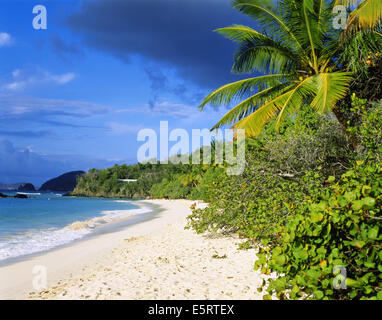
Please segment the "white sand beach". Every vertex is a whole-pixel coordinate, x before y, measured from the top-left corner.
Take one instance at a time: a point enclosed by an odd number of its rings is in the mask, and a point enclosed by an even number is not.
[[[4,267],[0,267],[0,299],[261,299],[262,295],[256,290],[264,277],[259,271],[254,271],[255,250],[238,250],[236,244],[242,240],[236,238],[210,234],[198,235],[192,230],[184,230],[187,216],[191,213],[190,206],[195,201],[177,200],[140,200],[141,205],[150,204],[159,205],[163,209],[156,218],[129,227],[121,231],[105,234]],[[47,269],[48,289],[38,292],[34,291],[32,283],[34,278],[33,270],[34,266],[43,266]]]

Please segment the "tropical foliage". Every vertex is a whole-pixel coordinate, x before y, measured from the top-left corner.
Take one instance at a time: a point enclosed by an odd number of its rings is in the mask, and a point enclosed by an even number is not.
[[[286,220],[296,208],[304,204],[306,197],[311,193],[317,193],[319,189],[325,186],[325,177],[332,175],[340,176],[350,165],[349,149],[346,138],[335,119],[329,117],[323,118],[314,113],[309,106],[303,106],[301,113],[293,119],[289,119],[281,126],[279,135],[275,133],[270,122],[256,140],[251,141],[247,153],[247,163],[244,173],[239,176],[229,176],[214,179],[215,188],[210,188],[212,194],[209,198],[210,205],[204,209],[196,209],[189,218],[189,226],[199,232],[212,231],[236,232],[246,239],[248,245],[260,242],[264,245],[277,241],[277,229],[285,224]]]
[[[211,147],[203,148],[197,151],[201,159],[201,164],[197,165],[191,164],[174,164],[170,161],[165,165],[159,162],[153,163],[143,163],[131,165],[116,165],[113,167],[100,170],[94,169],[90,170],[78,180],[77,186],[71,195],[76,196],[141,199],[146,198],[197,199],[209,200],[210,188],[213,188],[212,181],[217,176],[225,176],[225,169],[226,165],[218,165],[214,163],[215,155],[215,143]],[[212,164],[209,165],[203,164],[203,151],[211,153]],[[126,179],[138,180],[134,182],[126,182]]]
[[[375,103],[382,99],[381,80],[381,43],[380,30],[382,3],[378,1],[275,1],[238,0],[233,2],[236,8],[258,20],[267,32],[260,33],[248,27],[235,25],[217,31],[239,43],[233,68],[236,73],[250,73],[258,71],[268,75],[243,80],[223,86],[206,97],[202,104],[228,105],[236,101],[241,102],[226,114],[215,127],[233,123],[235,128],[245,128],[248,136],[257,136],[249,153],[245,173],[239,177],[230,177],[216,190],[209,207],[195,210],[189,218],[189,226],[200,232],[210,231],[237,232],[247,240],[245,246],[255,245],[259,248],[255,268],[268,275],[272,273],[278,277],[264,282],[259,291],[265,290],[264,299],[382,299],[382,162],[382,112],[381,103]],[[336,3],[346,5],[350,14],[346,31],[332,31],[329,14]],[[337,127],[330,116],[315,116],[309,108],[320,115],[332,110],[342,128]],[[275,125],[281,131],[277,137],[270,128]]]
[[[233,0],[233,6],[241,12],[253,18],[262,27],[263,33],[241,24],[215,30],[239,44],[234,57],[233,73],[248,74],[259,72],[264,74],[225,85],[209,94],[200,105],[201,110],[208,104],[221,106],[239,102],[212,129],[231,123],[235,129],[245,129],[248,137],[258,136],[266,123],[271,119],[276,119],[275,125],[278,130],[282,121],[298,112],[304,103],[308,104],[320,115],[335,109],[338,101],[349,93],[349,87],[354,76],[359,69],[359,56],[367,55],[382,47],[381,37],[374,32],[359,33],[356,37],[340,37],[341,30],[335,30],[332,24],[335,1],[317,0],[291,0],[287,1],[259,0]],[[342,126],[347,128],[347,121],[343,116],[341,110],[337,109],[335,113]],[[350,53],[350,45],[359,49]]]
[[[275,276],[262,284],[258,291],[264,293],[264,299],[382,299],[382,102],[382,39],[379,33],[382,6],[380,0],[349,1],[345,0],[234,0],[233,4],[241,12],[252,17],[264,27],[261,33],[247,26],[235,25],[217,31],[238,43],[233,70],[240,74],[259,72],[264,74],[223,86],[206,97],[200,108],[209,103],[219,106],[237,104],[213,128],[233,123],[236,129],[244,128],[247,133],[245,170],[241,176],[229,176],[225,174],[226,164],[173,165],[149,164],[126,165],[100,170],[92,169],[79,180],[73,195],[138,198],[183,198],[205,200],[210,204],[204,209],[192,208],[187,227],[201,233],[208,231],[239,234],[245,240],[241,248],[257,247],[258,251],[254,267],[265,274]],[[332,29],[332,9],[335,4],[345,4],[351,14],[345,31]],[[125,183],[120,179],[138,179],[137,183]],[[216,143],[212,143],[210,152],[215,155]]]
[[[264,299],[278,298],[285,299],[382,299],[382,258],[380,254],[382,246],[382,165],[381,161],[382,151],[382,104],[374,105],[372,109],[366,107],[367,101],[352,97],[352,112],[358,114],[359,123],[350,129],[359,141],[361,147],[357,153],[353,152],[337,122],[331,117],[321,118],[306,105],[300,114],[284,123],[279,135],[274,134],[271,122],[252,144],[247,154],[247,166],[243,175],[236,177],[226,177],[213,191],[212,201],[206,209],[193,209],[188,226],[201,233],[206,231],[221,232],[235,232],[247,240],[241,247],[259,246],[255,268],[266,274],[276,274],[277,278],[264,283],[259,291],[265,290]],[[346,277],[338,272],[346,270]]]
[[[168,178],[183,171],[181,165],[171,165],[163,166],[158,163],[156,164],[146,163],[148,164],[122,165],[123,166],[116,165],[113,167],[100,170],[94,169],[91,170],[80,178],[75,189],[72,194],[76,196],[104,197],[119,198],[144,198],[150,196],[150,190],[154,184],[159,183],[165,178]],[[120,179],[136,179],[138,182],[124,182]]]
[[[279,229],[281,238],[279,245],[275,246],[269,254],[264,250],[260,250],[255,267],[261,269],[265,272],[274,271],[281,275],[275,280],[271,280],[267,288],[268,294],[266,298],[275,293],[277,297],[283,299],[290,298],[341,299],[377,299],[382,300],[382,236],[381,232],[382,224],[382,164],[368,164],[359,161],[354,168],[346,172],[338,183],[334,184],[328,189],[314,194],[297,213],[290,218],[284,228]],[[333,183],[335,179],[331,177],[328,182]]]

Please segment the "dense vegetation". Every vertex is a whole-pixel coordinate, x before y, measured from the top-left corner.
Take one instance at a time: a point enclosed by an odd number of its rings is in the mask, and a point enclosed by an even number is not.
[[[115,165],[114,167],[100,170],[92,169],[85,175],[79,179],[76,187],[72,194],[78,196],[105,197],[122,198],[144,198],[151,195],[150,191],[153,185],[162,183],[163,178],[172,181],[174,176],[184,171],[181,165],[165,165],[146,163],[148,164],[122,165],[123,166]],[[136,179],[139,181],[130,183],[120,181],[119,179]],[[174,197],[181,198],[178,194]]]
[[[131,165],[115,165],[114,167],[99,170],[93,169],[83,176],[78,179],[77,186],[71,195],[78,196],[120,198],[128,198],[139,199],[143,198],[190,199],[202,199],[209,200],[207,191],[211,178],[217,174],[225,174],[224,168],[218,165],[211,165],[173,164],[170,160],[168,164],[162,164],[158,161],[157,163],[142,163]],[[203,150],[208,152],[215,147],[211,146],[200,150],[201,164],[202,162]],[[136,179],[136,182],[124,182],[123,179]],[[213,149],[211,153],[213,156]]]
[[[381,99],[381,29],[382,3],[374,0],[359,1],[357,7],[347,7],[351,13],[345,31],[333,30],[331,15],[333,6],[338,3],[349,5],[349,1],[325,1],[303,0],[271,1],[242,0],[233,2],[236,8],[266,26],[275,25],[265,35],[245,26],[234,26],[218,30],[238,43],[233,70],[242,73],[260,71],[267,75],[224,86],[208,95],[202,104],[228,104],[236,99],[241,101],[215,127],[233,122],[235,128],[245,129],[248,136],[259,136],[255,145],[260,147],[251,151],[244,177],[228,179],[216,190],[209,207],[202,210],[194,210],[189,226],[200,232],[208,230],[236,231],[248,240],[245,245],[260,244],[255,267],[265,274],[275,273],[278,278],[265,281],[259,291],[266,289],[265,300],[275,296],[281,299],[382,299],[382,161],[382,117],[381,104],[373,103]],[[277,130],[289,114],[294,116],[293,124],[275,139],[263,127],[273,119]],[[334,114],[337,120],[333,123],[325,116],[313,117],[313,110],[321,115]],[[251,89],[259,84],[258,93],[252,93]]]
[[[225,86],[207,96],[200,107],[208,103],[219,105],[240,101],[215,127],[234,122],[235,128],[243,128],[247,131],[246,152],[246,166],[243,174],[234,177],[226,174],[226,165],[176,165],[142,164],[91,171],[79,180],[75,194],[80,195],[123,197],[185,198],[206,200],[210,205],[204,209],[195,209],[188,220],[188,227],[202,233],[206,231],[237,233],[244,239],[243,248],[255,246],[259,249],[254,267],[265,274],[276,274],[276,278],[265,281],[259,291],[264,291],[264,298],[295,299],[382,299],[382,66],[381,3],[376,0],[365,0],[351,12],[346,31],[332,30],[331,9],[338,3],[349,4],[349,1],[295,0],[272,1],[258,0],[234,1],[235,7],[267,27],[269,33],[263,34],[244,26],[234,26],[219,31],[240,44],[235,57],[234,71],[241,73],[264,72],[265,76],[253,78]],[[138,178],[136,184],[126,184],[117,179]]]
[[[353,107],[362,115],[358,128],[352,128],[360,142],[360,150],[355,153],[335,119],[315,118],[320,117],[308,111],[290,121],[279,135],[275,135],[270,125],[256,140],[247,155],[247,166],[244,175],[217,179],[218,188],[211,189],[213,202],[205,209],[194,209],[189,219],[189,226],[199,232],[211,231],[236,232],[247,240],[242,246],[261,245],[255,267],[267,275],[275,271],[279,276],[277,280],[263,284],[268,293],[263,297],[268,298],[274,293],[280,298],[297,298],[304,297],[337,299],[366,298],[381,298],[382,272],[382,236],[380,232],[382,225],[382,105],[366,108],[365,101],[353,98]],[[347,289],[334,290],[332,284],[337,275],[332,273],[339,265],[347,268]]]
[[[304,202],[307,194],[311,192],[317,192],[322,186],[326,176],[333,175],[339,175],[349,167],[349,147],[346,138],[336,120],[330,117],[321,118],[305,106],[304,112],[284,124],[281,132],[276,134],[271,123],[256,140],[252,140],[247,152],[247,165],[243,175],[228,177],[217,177],[214,182],[218,188],[210,188],[210,199],[214,199],[208,208],[203,210],[196,210],[190,218],[190,226],[202,233],[208,229],[216,230],[237,231],[251,242],[262,240],[264,244],[276,240],[276,227],[284,224],[292,209],[301,206]]]

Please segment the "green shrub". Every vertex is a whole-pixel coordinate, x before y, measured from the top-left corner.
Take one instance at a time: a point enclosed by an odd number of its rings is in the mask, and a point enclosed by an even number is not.
[[[183,185],[178,178],[179,177],[174,177],[169,179],[165,178],[159,183],[153,185],[150,191],[151,195],[155,198],[164,198],[179,199],[183,199],[187,197],[187,196],[190,192],[190,187],[186,186]]]
[[[224,168],[214,167],[210,167],[204,174],[200,183],[197,189],[197,193],[200,197],[199,200],[203,200],[207,202],[212,201],[215,193],[215,189],[223,184],[227,177],[226,173]]]
[[[255,152],[263,154],[262,161],[262,166],[268,168],[272,167],[274,171],[286,174],[303,175],[308,172],[317,172],[324,176],[334,175],[339,176],[351,166],[352,156],[350,147],[345,133],[333,115],[328,114],[323,116],[319,116],[308,107],[303,107],[302,112],[286,122],[281,130],[280,134],[275,133],[271,124],[262,138],[265,142],[260,145],[261,149]]]
[[[319,299],[382,299],[382,175],[382,163],[365,165],[360,161],[355,167],[344,174],[339,182],[323,190],[308,201],[302,210],[296,210],[284,228],[278,229],[282,236],[280,244],[269,251],[261,250],[255,265],[256,269],[260,269],[265,273],[276,272],[279,277],[264,284],[269,294],[276,294],[280,298],[290,298],[294,299],[304,297]],[[335,290],[332,284],[337,275],[332,273],[338,266],[345,266],[347,274],[346,283],[347,289]],[[329,183],[334,183],[334,177],[330,177]]]
[[[110,168],[103,169],[101,170],[93,169],[79,179],[73,195],[94,197],[129,198],[144,198],[150,195],[150,190],[154,184],[159,183],[166,177],[169,178],[169,177],[181,174],[184,170],[181,164],[177,165],[170,164],[166,165],[154,164],[147,163],[145,164],[123,165],[116,165]],[[119,181],[119,179],[137,179],[137,182],[129,183]]]
[[[246,167],[243,174],[239,176],[231,176],[219,180],[215,187],[208,189],[208,197],[210,204],[206,209],[194,209],[188,220],[188,228],[192,228],[200,233],[208,231],[238,232],[241,237],[249,239],[245,245],[250,245],[258,241],[268,245],[274,245],[278,242],[277,231],[279,227],[285,225],[287,219],[293,212],[293,208],[301,207],[309,196],[316,193],[325,186],[324,177],[329,173],[340,176],[350,161],[345,155],[349,155],[346,137],[334,120],[329,118],[321,118],[307,108],[303,108],[303,112],[299,115],[285,123],[280,134],[276,134],[271,123],[256,140],[248,141],[248,148],[246,158]],[[206,172],[205,179],[209,177]]]
[[[359,141],[359,148],[357,158],[360,159],[368,158],[377,161],[382,161],[382,104],[381,102],[368,105],[366,100],[357,98],[354,94],[351,98],[352,102],[351,112],[358,121],[349,129],[350,133]]]
[[[246,245],[250,245],[260,240],[263,244],[273,243],[278,240],[276,231],[280,225],[284,225],[287,218],[291,213],[291,208],[300,206],[304,203],[306,196],[306,188],[313,192],[318,190],[321,186],[319,176],[310,174],[299,178],[298,182],[270,172],[249,164],[243,175],[236,177],[230,177],[223,181],[224,186],[216,183],[215,188],[211,190],[210,196],[213,200],[206,209],[193,209],[193,213],[188,218],[188,228],[192,228],[199,233],[210,231],[237,232],[242,237],[248,239]]]
[[[192,200],[202,200],[202,195],[201,197],[199,190],[197,188],[193,188],[192,187],[191,192],[187,197],[187,199]]]

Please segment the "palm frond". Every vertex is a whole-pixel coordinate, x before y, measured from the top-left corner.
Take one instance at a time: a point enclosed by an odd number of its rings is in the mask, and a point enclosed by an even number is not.
[[[317,28],[319,35],[321,43],[327,38],[329,37],[329,34],[333,29],[330,28],[330,24],[332,23],[333,15],[333,9],[334,5],[326,0],[319,0],[314,2],[314,11],[316,12],[317,16]],[[338,36],[336,31],[336,33],[336,39]]]
[[[233,0],[233,6],[241,12],[255,19],[258,25],[263,26],[261,32],[242,25],[235,25],[215,30],[238,44],[232,71],[239,73],[248,73],[259,71],[269,75],[242,80],[223,86],[207,96],[200,105],[201,110],[208,103],[217,106],[230,104],[237,101],[237,105],[230,110],[212,129],[233,123],[234,130],[245,129],[247,138],[257,136],[268,121],[276,118],[276,130],[280,127],[282,121],[296,113],[303,104],[309,104],[320,114],[332,110],[340,99],[348,93],[353,74],[361,69],[368,70],[365,65],[372,55],[382,51],[382,43],[379,33],[381,33],[380,25],[372,29],[366,29],[351,37],[347,34],[333,28],[333,8],[335,4],[355,5],[356,1],[350,0]],[[366,14],[376,0],[365,0],[356,8],[357,20],[362,21],[361,14]],[[381,22],[379,17],[376,21]]]
[[[212,130],[219,128],[225,125],[229,125],[240,120],[255,111],[259,106],[267,101],[271,100],[280,95],[292,87],[289,83],[285,83],[264,90],[259,92],[252,96],[246,99],[233,108],[222,117],[220,121],[214,125],[211,129]]]
[[[287,22],[283,18],[277,11],[274,2],[271,0],[233,0],[233,6],[241,12],[254,18],[260,23],[262,24],[267,32],[273,35],[278,37],[284,44],[293,48],[295,52],[299,51],[304,52],[304,50],[301,44],[298,40],[296,36],[288,26]]]
[[[349,85],[352,78],[351,73],[345,72],[337,72],[333,73],[321,73],[314,76],[314,78],[317,88],[317,93],[311,104],[311,105],[320,115],[333,109],[338,101],[345,96],[348,90]]]
[[[364,30],[363,32],[359,32],[353,35],[345,37],[337,44],[337,49],[339,52],[337,55],[337,65],[345,65],[348,71],[352,71],[354,73],[367,75],[368,70],[365,66],[371,51],[372,52],[382,52],[382,40],[381,36],[374,32],[370,30]]]
[[[354,19],[358,18],[358,23],[361,27],[366,28],[371,28],[382,21],[382,2],[379,0],[364,0],[357,8],[357,9],[352,12],[350,16],[349,23]]]
[[[313,61],[313,67],[316,72],[318,71],[317,57],[316,52],[316,47],[320,46],[319,41],[320,43],[320,35],[318,25],[318,20],[315,19],[314,14],[315,16],[314,9],[314,0],[303,0],[301,9],[302,11],[302,20],[304,28],[299,29],[303,32],[300,32],[300,38],[302,34],[305,39],[306,36],[308,41],[305,41],[305,45],[310,49],[311,53],[311,57]]]
[[[246,117],[237,122],[233,125],[233,129],[235,130],[241,129],[245,130],[246,137],[256,137],[261,133],[262,129],[267,122],[271,119],[276,117],[279,111],[281,111],[282,107],[292,93],[292,90],[288,91],[265,103],[261,106],[255,111]]]
[[[279,84],[287,79],[293,77],[289,74],[277,74],[273,75],[268,75],[251,78],[242,80],[222,86],[205,97],[199,107],[201,110],[208,104],[215,106],[223,105],[227,105],[234,101],[240,100],[247,97],[255,91],[256,89],[260,91],[268,87],[274,86]]]
[[[361,0],[335,0],[335,5],[341,5],[348,6],[355,5]]]
[[[300,61],[300,57],[287,47],[283,45],[278,41],[260,33],[248,27],[240,25],[234,25],[232,26],[215,30],[224,36],[234,41],[239,42],[239,46],[235,53],[235,58],[232,70],[235,73],[243,74],[244,73],[251,73],[255,71],[266,73],[283,73],[288,72],[295,68],[298,61]]]
[[[366,28],[369,29],[374,27],[382,22],[382,2],[379,0],[336,0],[335,3],[341,5],[348,6],[346,7],[358,5],[351,13],[348,22],[347,30],[354,29],[354,26],[364,29]]]
[[[227,38],[236,41],[240,42],[259,38],[261,39],[268,38],[271,42],[271,39],[259,32],[247,26],[235,24],[229,27],[219,28],[213,31],[218,32]]]
[[[249,74],[255,72],[260,72],[268,74],[289,73],[293,72],[302,61],[299,59],[294,59],[281,49],[268,43],[260,43],[256,41],[247,41],[240,44],[237,49],[234,56],[234,63],[231,71],[238,74]]]
[[[277,117],[276,125],[276,129],[278,132],[281,122],[283,121],[289,116],[293,115],[302,105],[307,99],[315,93],[314,77],[308,77],[301,81],[295,88],[290,91],[290,94],[282,106],[280,111]]]

